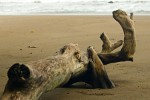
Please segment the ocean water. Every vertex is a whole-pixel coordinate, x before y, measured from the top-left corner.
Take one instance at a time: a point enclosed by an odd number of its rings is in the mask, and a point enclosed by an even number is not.
[[[111,4],[110,2],[111,0],[0,0],[0,15],[46,15],[59,14],[78,15],[111,15],[114,10],[120,9],[124,10],[129,13],[132,12],[137,15],[150,15],[150,0],[112,0],[112,2]]]

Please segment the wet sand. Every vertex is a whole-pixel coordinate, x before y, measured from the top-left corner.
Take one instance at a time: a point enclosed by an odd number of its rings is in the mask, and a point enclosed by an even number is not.
[[[97,52],[100,52],[101,50],[102,41],[99,39],[99,35],[103,32],[107,33],[110,38],[112,42],[114,42],[120,39],[123,39],[123,33],[121,28],[119,24],[110,16],[0,16],[0,95],[1,95],[5,86],[7,79],[7,71],[11,65],[17,62],[20,62],[24,63],[30,61],[41,59],[54,54],[60,48],[66,44],[71,43],[78,43],[81,49],[85,51],[88,46],[94,46]],[[150,88],[150,58],[149,54],[150,48],[149,44],[150,40],[150,16],[134,16],[135,22],[136,35],[137,47],[136,52],[134,58],[134,62],[122,62],[111,64],[105,66],[111,80],[116,84],[116,88],[103,90],[101,89],[85,89],[84,86],[78,86],[75,88],[58,88],[50,92],[45,93],[41,96],[40,100],[50,100],[48,99],[55,100],[149,100],[150,98],[149,92]]]

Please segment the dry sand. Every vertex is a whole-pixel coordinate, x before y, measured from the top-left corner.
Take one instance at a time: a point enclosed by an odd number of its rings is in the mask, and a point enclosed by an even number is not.
[[[43,58],[53,55],[59,48],[69,43],[78,43],[82,50],[86,51],[86,49],[89,45],[94,46],[97,51],[100,51],[102,43],[99,38],[100,33],[106,32],[110,38],[113,42],[123,38],[123,33],[121,28],[119,24],[110,16],[0,16],[0,96],[2,93],[7,80],[7,71],[9,67],[13,64],[17,62],[26,62]],[[150,100],[150,53],[149,55],[150,49],[150,16],[135,16],[135,24],[136,32],[137,48],[136,53],[134,57],[134,62],[123,62],[112,64],[107,65],[106,68],[111,79],[117,86],[116,88],[103,90],[101,89],[83,89],[82,87],[74,88],[58,88],[50,92],[46,93],[42,96],[40,100]],[[33,46],[35,48],[29,48]]]

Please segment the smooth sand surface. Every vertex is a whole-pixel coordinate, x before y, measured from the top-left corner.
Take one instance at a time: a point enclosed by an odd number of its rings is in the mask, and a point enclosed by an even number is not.
[[[102,41],[100,41],[99,36],[102,32],[106,32],[110,39],[114,42],[120,39],[123,39],[123,33],[121,28],[119,24],[110,16],[0,16],[0,95],[1,95],[5,86],[7,79],[7,71],[11,65],[17,62],[22,62],[22,63],[30,61],[35,60],[41,59],[54,54],[60,48],[66,44],[71,43],[78,43],[81,49],[85,51],[88,46],[94,46],[97,52],[100,52],[101,50]],[[137,47],[136,52],[134,58],[134,62],[122,62],[111,64],[105,66],[109,75],[111,80],[116,84],[116,88],[103,90],[101,89],[83,89],[83,87],[79,86],[75,88],[58,88],[41,96],[40,100],[150,100],[150,53],[150,16],[135,16],[135,25],[136,33]]]

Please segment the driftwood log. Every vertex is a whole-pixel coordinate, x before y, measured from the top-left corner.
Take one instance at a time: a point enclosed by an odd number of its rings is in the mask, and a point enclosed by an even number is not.
[[[70,44],[66,45],[59,50],[55,55],[41,60],[29,62],[30,63],[23,64],[17,63],[11,66],[7,73],[8,79],[8,81],[5,87],[5,89],[2,95],[1,100],[38,100],[42,93],[52,90],[55,88],[64,86],[68,86],[76,82],[82,81],[88,83],[95,88],[112,88],[116,86],[113,83],[109,78],[105,69],[104,65],[117,62],[124,61],[133,61],[133,56],[135,52],[136,42],[135,43],[134,29],[134,25],[133,20],[129,18],[125,12],[121,10],[118,10],[113,12],[113,16],[116,21],[118,21],[122,28],[124,32],[124,42],[121,40],[116,43],[113,44],[106,35],[104,32],[100,37],[103,42],[102,48],[102,52],[98,53],[90,46],[87,50],[86,52],[80,50],[77,44]],[[121,46],[123,43],[123,46],[120,51],[113,53],[111,53],[113,50]]]

